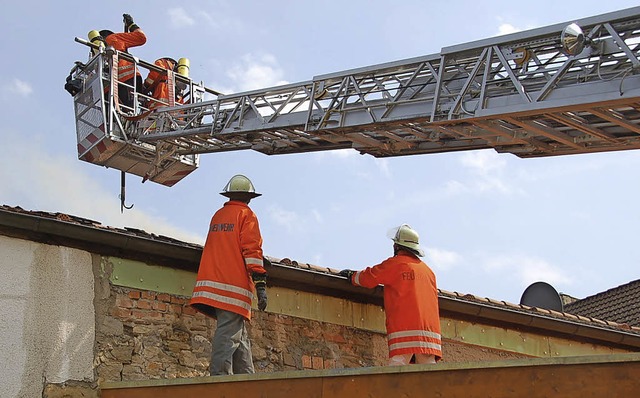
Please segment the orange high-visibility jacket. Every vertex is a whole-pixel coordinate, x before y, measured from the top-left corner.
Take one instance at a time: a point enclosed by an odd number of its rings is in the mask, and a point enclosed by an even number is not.
[[[405,251],[401,250],[394,256],[373,267],[368,267],[364,270],[354,273],[351,280],[354,285],[373,288],[380,284],[384,286],[384,304],[386,315],[386,325],[389,349],[389,358],[396,355],[421,353],[435,355],[437,361],[442,357],[440,321],[439,317],[438,294],[435,275],[431,269],[417,257]]]
[[[175,104],[169,101],[169,97],[168,76],[166,72],[160,72],[153,70],[151,70],[144,82],[145,87],[150,91],[153,98],[163,102],[152,101],[148,109],[152,109],[163,106],[172,106]],[[160,58],[154,62],[155,65],[165,69],[172,70],[176,67],[176,61],[169,58]],[[176,94],[175,103],[182,103],[182,98],[179,98]]]
[[[105,38],[106,45],[113,46],[117,51],[126,52],[129,48],[144,45],[146,42],[146,36],[142,30],[139,28],[132,32],[114,33]],[[135,74],[140,75],[139,71],[137,71],[133,63],[123,59],[119,59],[118,64],[118,81],[125,82],[134,77]]]
[[[151,70],[144,82],[145,86],[151,93],[153,98],[164,102],[164,104],[153,101],[149,106],[149,109],[153,109],[160,106],[173,105],[169,103],[169,95],[167,81],[167,74],[162,72]],[[154,62],[155,65],[165,69],[173,70],[176,65],[174,60],[167,58],[161,58]]]
[[[231,200],[215,213],[211,220],[205,245],[202,254],[195,287],[189,305],[200,304],[232,312],[242,315],[247,319],[251,319],[251,304],[255,287],[251,277],[251,273],[266,274],[263,264],[262,240],[256,215],[244,202]]]

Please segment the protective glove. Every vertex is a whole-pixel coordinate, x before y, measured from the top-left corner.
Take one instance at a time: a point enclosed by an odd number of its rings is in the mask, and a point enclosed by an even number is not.
[[[267,274],[252,273],[252,279],[254,282],[256,288],[256,292],[258,300],[258,308],[261,312],[265,310],[267,306],[267,301],[266,284]]]
[[[347,269],[343,270],[341,270],[338,274],[338,275],[346,278],[350,281],[352,276],[355,272],[355,271]]]
[[[256,285],[256,290],[258,301],[258,308],[260,311],[264,311],[266,309],[268,300],[267,297],[266,289],[266,285],[258,285],[257,287]]]
[[[132,32],[139,28],[139,26],[138,25],[134,23],[132,16],[129,14],[123,14],[123,20],[125,27],[125,32]]]

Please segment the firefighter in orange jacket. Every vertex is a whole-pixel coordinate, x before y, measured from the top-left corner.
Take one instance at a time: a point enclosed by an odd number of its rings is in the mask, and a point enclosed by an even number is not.
[[[155,70],[151,70],[144,82],[145,91],[151,95],[154,98],[149,105],[149,110],[164,106],[174,106],[169,100],[169,89],[167,72],[160,72]],[[166,70],[177,71],[178,67],[178,63],[174,59],[167,57],[163,57],[154,62],[155,65]],[[179,84],[174,85],[175,94],[174,103],[182,103],[182,96],[180,95]]]
[[[342,270],[339,274],[348,278],[353,285],[369,288],[383,285],[387,335],[389,350],[389,365],[406,365],[412,362],[413,356],[417,364],[435,363],[441,359],[442,355],[437,285],[434,273],[420,258],[425,255],[419,244],[419,234],[409,226],[404,224],[391,231],[391,237],[393,241],[394,256],[373,267],[368,267],[362,271]]]
[[[251,319],[251,308],[254,286],[257,294],[259,310],[264,311],[267,305],[266,282],[267,273],[263,265],[262,241],[257,218],[248,205],[251,199],[259,196],[250,180],[241,174],[231,178],[221,194],[230,199],[212,217],[202,254],[196,282],[190,303],[198,311],[217,319],[217,327],[212,340],[212,356],[210,366],[210,375],[220,375],[244,373],[254,373],[250,341],[245,323]]]
[[[123,20],[125,27],[125,33],[115,33],[109,30],[101,30],[99,33],[104,39],[107,45],[112,47],[121,52],[128,52],[128,48],[145,45],[146,41],[146,36],[137,24],[135,24],[130,14],[123,14]],[[120,57],[118,64],[118,80],[120,83],[118,86],[118,95],[120,103],[128,108],[124,111],[133,110],[134,101],[133,103],[132,88],[135,84],[137,90],[142,89],[143,83],[141,75],[133,63]]]

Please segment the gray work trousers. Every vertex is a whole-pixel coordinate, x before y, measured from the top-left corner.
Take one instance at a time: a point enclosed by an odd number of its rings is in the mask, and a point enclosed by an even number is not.
[[[245,318],[238,314],[216,308],[217,327],[212,340],[212,356],[210,364],[210,375],[225,375],[234,374],[255,373],[252,358],[251,346],[248,333],[245,324]]]

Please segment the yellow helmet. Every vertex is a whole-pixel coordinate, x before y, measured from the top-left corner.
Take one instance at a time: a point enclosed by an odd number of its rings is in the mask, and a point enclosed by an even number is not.
[[[419,256],[424,256],[425,254],[423,250],[419,244],[419,237],[418,233],[414,230],[407,224],[403,224],[398,227],[391,229],[388,234],[395,244],[411,249],[414,252]]]
[[[223,190],[220,194],[230,198],[235,197],[239,195],[243,195],[252,198],[257,197],[262,195],[260,193],[256,193],[254,186],[250,180],[246,176],[242,175],[234,175],[229,181],[226,185]]]
[[[105,41],[103,36],[96,30],[92,30],[88,32],[88,37],[90,42],[98,47],[99,48],[92,48],[92,52],[94,55],[100,52],[100,50],[104,48],[105,46]]]

